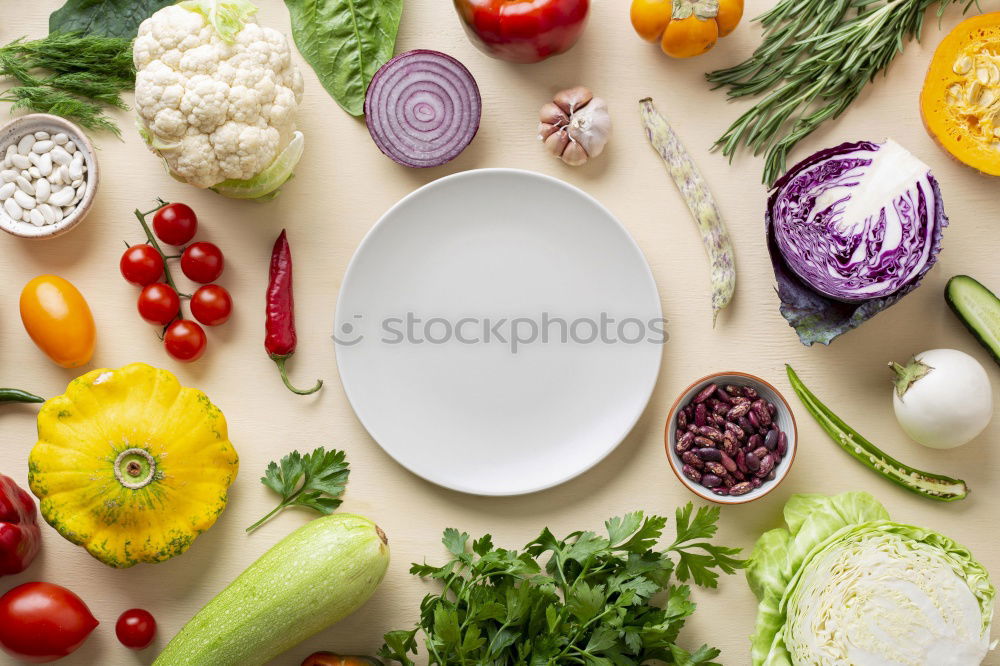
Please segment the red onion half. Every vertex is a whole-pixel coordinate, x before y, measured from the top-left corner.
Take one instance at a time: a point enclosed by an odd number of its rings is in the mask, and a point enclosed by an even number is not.
[[[365,107],[366,122],[372,138],[381,151],[396,162],[405,166],[420,168],[439,166],[457,157],[471,142],[479,129],[482,104],[478,85],[468,69],[453,57],[433,50],[414,50],[399,55],[388,62],[374,75],[366,94]]]

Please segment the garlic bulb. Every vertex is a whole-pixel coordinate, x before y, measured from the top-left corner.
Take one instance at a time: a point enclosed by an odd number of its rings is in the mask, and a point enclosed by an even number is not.
[[[602,98],[595,97],[589,89],[581,86],[561,91],[555,95],[553,101],[545,104],[540,111],[539,138],[550,152],[570,166],[579,166],[601,153],[610,138],[612,127],[607,104]]]

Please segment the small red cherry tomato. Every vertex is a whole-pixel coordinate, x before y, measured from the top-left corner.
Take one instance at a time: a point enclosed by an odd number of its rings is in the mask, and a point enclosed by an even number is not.
[[[117,621],[115,629],[118,640],[125,646],[131,649],[138,650],[146,649],[152,642],[156,633],[156,623],[154,617],[148,611],[141,609],[130,609],[122,613]]]
[[[170,323],[178,314],[180,307],[180,301],[177,292],[167,284],[158,282],[145,286],[138,297],[137,308],[140,315],[146,322],[155,325],[164,326]]]
[[[144,286],[159,280],[163,273],[164,265],[161,255],[149,244],[140,244],[129,247],[123,254],[120,261],[120,272],[129,283],[139,286]]]
[[[29,582],[13,588],[0,598],[0,648],[17,659],[34,663],[43,663],[57,660],[75,651],[99,624],[83,601],[70,590],[54,584],[42,582]]]
[[[190,207],[182,203],[171,203],[157,211],[153,217],[153,228],[157,237],[164,242],[171,245],[178,246],[188,243],[196,234],[198,224],[196,215]]]
[[[224,270],[224,258],[220,249],[214,244],[207,242],[199,242],[191,245],[183,253],[181,259],[181,268],[186,277],[195,282],[205,284],[216,281]]]
[[[228,291],[219,285],[211,284],[199,288],[193,295],[190,302],[191,313],[200,323],[209,326],[215,326],[223,324],[230,318],[232,311],[232,300]]]
[[[192,362],[198,360],[203,354],[207,344],[207,338],[202,328],[196,322],[188,320],[178,320],[169,326],[164,335],[164,342],[166,350],[174,359],[184,362]]]

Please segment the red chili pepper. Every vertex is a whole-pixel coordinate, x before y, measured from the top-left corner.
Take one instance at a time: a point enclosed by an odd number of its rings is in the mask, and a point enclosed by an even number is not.
[[[290,249],[284,229],[275,242],[271,257],[269,282],[266,298],[266,328],[265,347],[270,357],[277,364],[284,384],[291,391],[300,395],[307,395],[317,391],[323,386],[323,380],[318,380],[315,386],[307,390],[297,389],[290,382],[287,376],[285,364],[287,360],[295,351],[297,340],[294,319],[294,310],[292,270],[292,261]]]
[[[0,474],[0,576],[20,573],[27,569],[39,550],[41,538],[34,501],[28,493],[16,485],[11,478]]]

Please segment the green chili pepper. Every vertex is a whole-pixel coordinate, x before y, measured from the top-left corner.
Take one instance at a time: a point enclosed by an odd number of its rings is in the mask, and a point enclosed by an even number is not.
[[[966,498],[970,490],[964,481],[915,469],[898,461],[881,450],[845,423],[817,399],[801,381],[790,365],[786,365],[787,373],[792,387],[811,415],[816,419],[823,430],[843,449],[857,460],[890,481],[922,496],[941,501],[954,501]]]
[[[25,403],[44,403],[45,399],[36,395],[18,389],[0,388],[0,403],[10,402]]]

